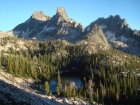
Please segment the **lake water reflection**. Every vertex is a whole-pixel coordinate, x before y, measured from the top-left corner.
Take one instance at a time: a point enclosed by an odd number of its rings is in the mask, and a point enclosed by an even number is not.
[[[61,80],[63,87],[64,85],[68,85],[71,83],[69,82],[74,82],[77,88],[81,87],[82,86],[82,82],[79,76],[77,75],[68,75],[62,74],[61,76]],[[57,76],[55,76],[54,79],[53,78],[50,82],[50,88],[51,92],[56,92],[57,80]]]
[[[82,86],[82,82],[79,75],[75,74],[64,73],[64,74],[59,75],[61,76],[61,78],[62,86],[67,85],[68,85],[72,82],[74,82],[77,88],[81,87]],[[56,92],[57,80],[57,75],[53,75],[55,76],[51,77],[50,86],[50,91],[52,92]],[[44,85],[43,84],[39,84],[41,85],[39,86],[41,90],[44,90]]]

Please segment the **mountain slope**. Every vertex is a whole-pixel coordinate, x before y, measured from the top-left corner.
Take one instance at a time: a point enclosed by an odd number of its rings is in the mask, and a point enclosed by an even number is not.
[[[89,102],[86,102],[78,98],[77,97],[75,101],[73,98],[58,98],[55,96],[54,95],[50,96],[47,95],[43,92],[36,90],[32,88],[34,84],[34,80],[32,79],[25,79],[14,77],[13,75],[3,72],[0,68],[0,104],[7,105],[19,104],[34,105],[66,105],[71,105],[69,104],[78,105],[76,104],[83,105],[90,105]]]
[[[107,18],[99,18],[95,21],[93,22],[85,28],[83,28],[83,26],[72,19],[68,17],[64,8],[60,7],[58,8],[57,9],[56,13],[51,19],[48,15],[47,17],[43,12],[35,12],[26,22],[21,24],[17,26],[13,29],[14,34],[20,36],[18,37],[23,37],[26,39],[35,39],[40,41],[59,40],[57,39],[65,40],[69,42],[74,43],[84,44],[90,48],[92,48],[88,46],[93,46],[96,50],[97,46],[95,45],[102,45],[102,47],[97,47],[103,49],[108,49],[109,45],[113,48],[117,49],[124,52],[130,53],[135,55],[140,56],[140,46],[139,48],[140,42],[140,31],[134,30],[131,29],[127,23],[128,22],[124,19],[120,19],[122,18],[118,15],[114,16],[111,15]],[[100,28],[98,26],[99,24]]]
[[[109,48],[108,42],[102,30],[99,25],[95,24],[90,24],[92,25],[89,25],[87,29],[86,27],[84,33],[82,37],[79,37],[82,39],[78,39],[80,40],[76,43],[78,44],[83,45],[85,45],[85,51],[91,54],[101,50],[108,50]]]
[[[85,29],[85,36],[88,41],[92,42],[93,41],[95,43],[101,43],[105,45],[108,45],[108,43],[105,36],[104,37],[104,32],[103,34],[102,30],[99,25],[93,24],[95,25],[89,25],[88,28]]]
[[[51,17],[47,16],[41,11],[42,12],[34,12],[32,16],[26,21],[25,22],[20,24],[13,29],[13,32],[14,34],[19,36],[20,37],[24,37],[26,39],[30,39],[34,37],[35,35],[36,37],[36,33],[37,33],[43,29],[45,24],[46,24],[46,23],[50,18]]]
[[[140,50],[139,44],[140,39],[140,35],[139,31],[135,30],[132,30],[127,23],[125,19],[121,19],[121,17],[119,15],[113,16],[112,15],[107,18],[99,18],[95,21],[90,24],[96,24],[100,25],[100,26],[102,29],[105,35],[109,42],[110,46],[120,50],[123,51],[134,54],[140,56],[139,52]]]
[[[69,18],[66,13],[64,8],[57,8],[57,11],[55,15],[51,18],[48,16],[46,16],[42,13],[44,12],[35,12],[26,22],[19,25],[13,29],[14,33],[21,37],[21,36],[25,38],[25,39],[29,39],[36,38],[38,40],[50,40],[63,39],[72,42],[74,42],[77,37],[84,31],[84,29],[82,25]]]

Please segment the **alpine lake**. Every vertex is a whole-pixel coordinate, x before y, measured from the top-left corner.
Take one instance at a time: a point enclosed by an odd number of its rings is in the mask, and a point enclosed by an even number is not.
[[[82,84],[82,79],[79,74],[79,72],[70,72],[72,71],[69,72],[68,70],[64,72],[60,72],[60,76],[62,85],[63,88],[65,85],[69,86],[71,82],[74,82],[76,87],[76,88],[80,88],[81,87],[83,83]],[[53,76],[52,76],[49,82],[50,87],[50,91],[53,93],[56,93],[57,82],[58,74],[57,74]],[[38,90],[44,91],[44,82],[42,83],[43,82],[39,83],[38,88],[40,89]]]

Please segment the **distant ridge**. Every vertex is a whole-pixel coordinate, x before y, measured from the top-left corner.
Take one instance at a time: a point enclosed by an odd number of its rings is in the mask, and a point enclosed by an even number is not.
[[[85,28],[79,23],[68,17],[67,13],[63,7],[58,7],[56,11],[56,13],[53,17],[47,16],[43,13],[43,11],[38,12],[34,12],[32,16],[26,21],[25,22],[18,25],[12,30],[14,34],[29,40],[34,39],[41,41],[55,40],[62,39],[60,40],[65,40],[72,43],[81,43],[85,44],[94,43],[93,47],[94,46],[100,44],[105,46],[105,48],[109,48],[108,46],[112,47],[125,52],[134,54],[140,56],[139,51],[140,53],[140,46],[139,48],[140,42],[140,31],[136,30],[132,30],[125,19],[120,19],[122,18],[118,15],[113,16],[111,15],[107,18],[99,18],[95,21],[93,22]],[[94,33],[94,32],[97,28],[96,33]]]

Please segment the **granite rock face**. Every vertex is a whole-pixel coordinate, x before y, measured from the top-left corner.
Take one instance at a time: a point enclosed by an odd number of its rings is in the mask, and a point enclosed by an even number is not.
[[[48,20],[50,20],[50,17],[45,15],[42,11],[40,12],[34,12],[32,16],[26,21],[25,22],[18,25],[13,29],[13,33],[18,36],[20,37],[24,37],[26,39],[31,39],[31,38],[36,36],[37,33],[41,31]]]
[[[76,41],[77,37],[79,37],[80,34],[83,33],[84,29],[82,25],[69,18],[66,13],[64,8],[57,8],[56,14],[51,18],[49,16],[45,16],[43,12],[34,12],[32,16],[24,23],[21,24],[17,26],[13,29],[14,34],[16,34],[20,37],[24,37],[26,39],[30,39],[34,38],[38,40],[44,41],[51,40],[55,40],[59,39],[66,40],[72,42]]]
[[[116,15],[114,16],[111,15],[107,18],[99,18],[91,24],[96,24],[100,25],[102,29],[104,32],[104,33],[108,34],[105,32],[109,31],[107,32],[113,32],[114,33],[116,38],[123,35],[124,37],[129,38],[133,38],[134,36],[133,31],[129,26],[127,23],[128,22],[124,19],[120,19],[122,18],[118,15]]]
[[[94,26],[90,26],[91,28],[91,30],[85,30],[83,26],[72,19],[68,17],[64,8],[60,7],[58,8],[57,9],[56,13],[52,18],[50,17],[45,15],[42,11],[40,12],[34,12],[32,16],[24,23],[21,24],[17,26],[13,29],[14,34],[20,37],[24,37],[26,39],[30,40],[32,39],[41,41],[56,40],[65,40],[74,44],[76,44],[78,43],[86,45],[88,48],[89,49],[94,49],[88,46],[92,46],[94,42],[94,47],[100,43],[102,45],[106,48],[109,48],[108,43],[100,27],[96,25]],[[96,33],[93,33],[93,31],[96,31]],[[91,34],[93,35],[90,35]]]
[[[84,47],[85,51],[83,52],[91,54],[99,51],[105,50],[109,50],[109,48],[110,48],[107,40],[100,26],[96,24],[92,24],[90,25],[86,28],[85,29],[84,33],[83,34],[77,43],[77,44],[84,45]]]
[[[102,30],[99,25],[95,24],[92,24],[88,26],[85,30],[85,37],[87,40],[88,41],[95,43],[97,43],[98,45],[98,43],[108,46],[108,43],[106,38]]]
[[[56,40],[60,39],[61,40],[65,40],[69,42],[74,43],[84,44],[90,46],[94,46],[94,49],[98,48],[95,46],[100,45],[103,46],[100,48],[104,49],[108,49],[109,47],[110,46],[119,50],[125,52],[140,56],[140,46],[139,48],[140,42],[140,31],[136,30],[132,30],[127,23],[126,19],[122,19],[119,15],[112,16],[111,14],[108,18],[99,18],[95,21],[93,22],[85,28],[79,23],[68,17],[67,13],[63,7],[59,7],[58,9],[57,7],[56,13],[52,18],[48,16],[45,15],[42,11],[40,12],[34,12],[32,16],[26,21],[24,23],[20,24],[13,29],[13,33],[18,36],[29,40],[33,39],[41,41]]]
[[[139,47],[140,43],[140,31],[136,30],[132,30],[127,23],[128,22],[124,19],[121,19],[121,17],[119,15],[113,16],[112,15],[107,18],[99,18],[95,21],[90,24],[96,24],[100,25],[100,26],[102,29],[111,47],[115,48],[121,51],[122,51],[136,55],[140,56],[140,45]]]
[[[41,12],[34,12],[32,16],[31,17],[37,20],[44,21],[46,21],[50,19],[50,17],[45,15],[43,11],[39,11]]]

